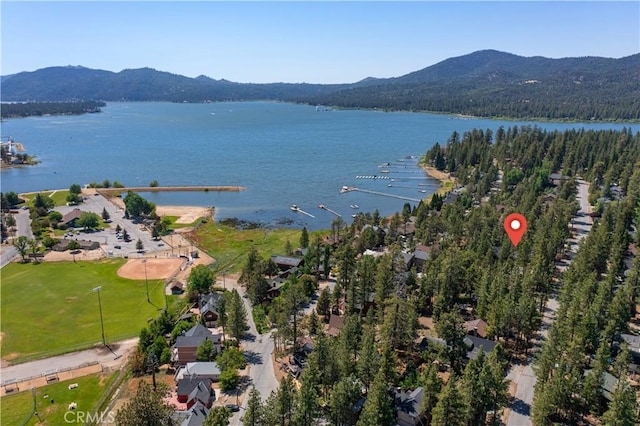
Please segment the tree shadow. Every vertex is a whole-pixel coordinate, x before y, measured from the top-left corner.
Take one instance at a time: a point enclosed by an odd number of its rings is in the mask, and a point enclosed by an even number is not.
[[[244,354],[247,360],[247,363],[250,364],[254,365],[259,364],[263,364],[262,354],[252,351],[245,351]]]
[[[512,403],[510,407],[510,410],[519,414],[526,416],[530,416],[531,407],[530,405],[519,398],[514,398]]]

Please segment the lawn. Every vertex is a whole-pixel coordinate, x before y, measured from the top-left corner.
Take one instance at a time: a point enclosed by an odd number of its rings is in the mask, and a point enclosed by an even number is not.
[[[217,224],[211,221],[207,221],[196,231],[189,236],[199,248],[205,251],[216,260],[215,270],[219,272],[239,272],[244,265],[247,254],[253,245],[264,258],[274,254],[284,255],[287,240],[294,249],[300,245],[301,230],[289,229],[268,230],[264,229],[238,230],[234,228]],[[310,243],[314,242],[316,233],[310,233]]]
[[[0,302],[2,331],[1,350],[3,358],[16,362],[23,362],[33,358],[40,358],[91,346],[102,341],[98,294],[91,290],[102,285],[100,294],[106,339],[108,342],[136,336],[149,319],[157,316],[158,309],[147,302],[145,281],[135,281],[118,277],[116,271],[125,261],[120,258],[94,262],[55,262],[36,264],[9,264],[2,269],[1,294]],[[150,301],[158,307],[164,307],[164,280],[149,280]]]
[[[39,193],[43,196],[47,196],[53,199],[55,206],[62,206],[66,205],[66,198],[69,194],[69,190],[46,191],[42,191]],[[24,198],[28,200],[27,204],[32,207],[33,203],[33,199],[35,198],[35,193],[33,194],[26,194],[20,195]]]
[[[81,414],[85,418],[94,408],[110,383],[114,380],[118,373],[117,372],[110,375],[99,374],[77,378],[68,381],[52,384],[35,389],[35,397],[37,413],[42,422],[35,415],[31,416],[33,411],[34,397],[32,391],[28,390],[12,395],[0,398],[0,424],[5,425],[62,425],[70,423],[85,424],[81,421],[76,421]],[[69,405],[74,401],[77,405],[77,409],[66,415]],[[70,390],[68,386],[72,383],[77,383],[78,387]],[[28,423],[24,422],[29,418]]]

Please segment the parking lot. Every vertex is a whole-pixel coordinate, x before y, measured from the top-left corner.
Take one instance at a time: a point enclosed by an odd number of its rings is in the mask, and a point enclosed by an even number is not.
[[[152,238],[151,233],[143,225],[134,223],[131,219],[124,219],[124,210],[113,203],[103,196],[96,193],[95,195],[85,195],[83,203],[76,206],[58,206],[54,209],[64,215],[77,208],[84,212],[92,212],[101,216],[104,208],[109,213],[110,219],[107,227],[101,230],[88,232],[78,229],[69,230],[63,238],[70,239],[98,241],[102,249],[107,256],[122,257],[137,257],[150,255],[175,256],[183,255],[188,256],[189,246],[181,237],[171,235],[157,241]],[[129,237],[128,241],[124,240],[123,232],[115,232],[119,224],[121,230],[125,230]],[[139,239],[144,247],[140,253],[136,248],[136,244]]]

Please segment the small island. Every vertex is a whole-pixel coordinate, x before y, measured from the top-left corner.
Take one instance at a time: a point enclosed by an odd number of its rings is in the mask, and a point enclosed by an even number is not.
[[[87,113],[97,113],[101,112],[101,107],[106,106],[106,103],[101,101],[71,101],[69,102],[35,102],[13,103],[4,103],[0,104],[1,115],[2,119],[11,118],[21,118],[33,116],[60,115],[79,115]]]

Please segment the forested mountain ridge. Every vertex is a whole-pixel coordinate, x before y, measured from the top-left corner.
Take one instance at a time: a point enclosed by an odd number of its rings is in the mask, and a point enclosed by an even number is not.
[[[369,81],[366,87],[348,88],[315,98],[312,102],[338,106],[456,113],[490,117],[496,116],[531,119],[606,120],[640,120],[640,54],[618,59],[599,58],[595,57],[552,59],[540,57],[527,58],[496,51],[488,50],[449,59],[427,68],[393,79]]]
[[[275,100],[328,105],[349,108],[373,108],[389,110],[430,111],[493,117],[497,116],[524,119],[615,120],[640,120],[640,54],[617,59],[594,57],[551,59],[542,57],[524,57],[493,50],[483,50],[459,57],[451,58],[426,68],[396,78],[378,79],[369,77],[353,84],[292,84],[288,83],[248,84],[214,79],[204,76],[192,78],[147,68],[123,70],[117,73],[80,67],[53,67],[1,77],[2,101],[52,101],[97,99],[107,101],[150,101],[197,102],[235,100]]]

